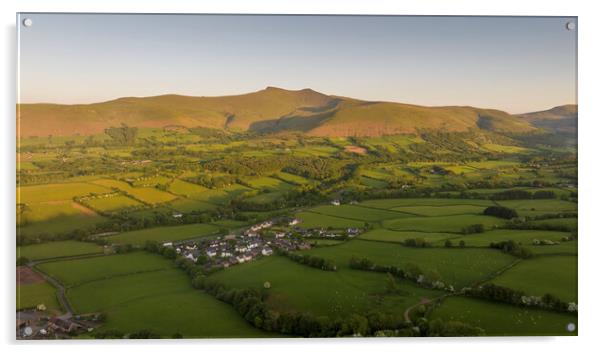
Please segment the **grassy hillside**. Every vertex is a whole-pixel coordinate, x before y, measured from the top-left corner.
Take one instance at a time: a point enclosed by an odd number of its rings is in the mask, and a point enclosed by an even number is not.
[[[520,115],[520,117],[529,122],[534,126],[541,128],[548,129],[557,132],[576,133],[577,129],[578,109],[578,105],[568,105],[558,106],[548,110],[524,114]]]
[[[129,97],[101,103],[73,105],[43,104],[23,104],[18,107],[21,136],[56,136],[80,134],[84,135],[102,133],[105,128],[125,123],[131,126],[153,128],[175,125],[187,127],[204,127],[267,132],[288,131],[298,131],[318,136],[376,136],[415,132],[420,129],[433,129],[451,131],[465,131],[476,128],[492,131],[521,133],[536,130],[527,120],[501,111],[480,109],[471,107],[427,107],[389,102],[369,102],[349,98],[330,96],[308,89],[294,91],[269,87],[261,91],[240,95],[216,97],[197,97],[170,95],[140,98]]]

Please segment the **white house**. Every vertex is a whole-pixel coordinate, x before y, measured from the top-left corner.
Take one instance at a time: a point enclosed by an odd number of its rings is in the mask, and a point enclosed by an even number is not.
[[[214,250],[210,250],[212,249],[206,251],[207,256],[212,257],[216,256],[217,254],[218,253]]]
[[[330,203],[335,206],[340,206],[340,200],[336,199],[338,200],[334,200]]]
[[[289,221],[289,226],[293,226],[298,224],[302,221],[301,220],[297,218],[293,218],[293,219]]]

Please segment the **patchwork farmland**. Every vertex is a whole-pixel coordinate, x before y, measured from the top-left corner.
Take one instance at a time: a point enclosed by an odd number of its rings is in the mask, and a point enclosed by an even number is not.
[[[134,142],[126,144],[108,139],[86,145],[83,140],[65,148],[63,139],[41,144],[37,138],[24,139],[19,155],[26,162],[18,172],[17,217],[17,311],[39,331],[57,338],[170,338],[388,336],[529,335],[577,335],[566,330],[568,323],[577,323],[577,209],[576,162],[572,148],[565,147],[551,157],[548,149],[508,138],[459,133],[442,136],[427,133],[374,137],[336,137],[272,135],[187,128],[138,128]],[[426,141],[439,141],[446,146],[434,151]]]

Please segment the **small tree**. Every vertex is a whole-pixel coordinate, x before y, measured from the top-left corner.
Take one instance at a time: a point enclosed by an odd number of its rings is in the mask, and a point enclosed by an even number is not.
[[[460,240],[459,242],[459,246],[462,248],[466,247],[464,246],[466,245],[464,240]]]
[[[445,245],[443,245],[447,248],[449,248],[453,247],[453,244],[451,240],[448,239],[445,241]]]

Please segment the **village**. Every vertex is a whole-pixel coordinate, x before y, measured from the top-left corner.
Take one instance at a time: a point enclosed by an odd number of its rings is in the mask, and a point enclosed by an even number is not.
[[[297,218],[285,217],[280,217],[264,221],[228,234],[207,238],[200,238],[176,242],[165,242],[160,245],[166,248],[173,248],[177,254],[191,261],[200,266],[208,273],[255,260],[261,257],[275,254],[311,249],[319,239],[326,239],[343,241],[358,236],[364,229],[357,228],[337,229],[311,228],[304,228],[300,226],[301,220]],[[92,332],[104,322],[104,316],[100,313],[92,313],[81,315],[74,315],[71,309],[59,316],[48,311],[42,303],[36,307],[26,310],[19,311],[17,317],[17,338],[22,339],[61,339]],[[21,271],[32,271],[28,267],[23,267]]]
[[[311,240],[320,239],[330,239],[345,240],[359,235],[363,230],[356,228],[348,228],[344,230],[327,230],[323,228],[308,229],[299,227],[300,219],[294,218],[276,218],[278,219],[267,220],[242,230],[211,239],[205,238],[176,242],[166,242],[161,245],[165,247],[173,247],[178,255],[182,256],[202,266],[207,271],[224,268],[251,261],[262,256],[270,256],[277,252],[290,252],[300,250],[309,250],[312,246]]]

